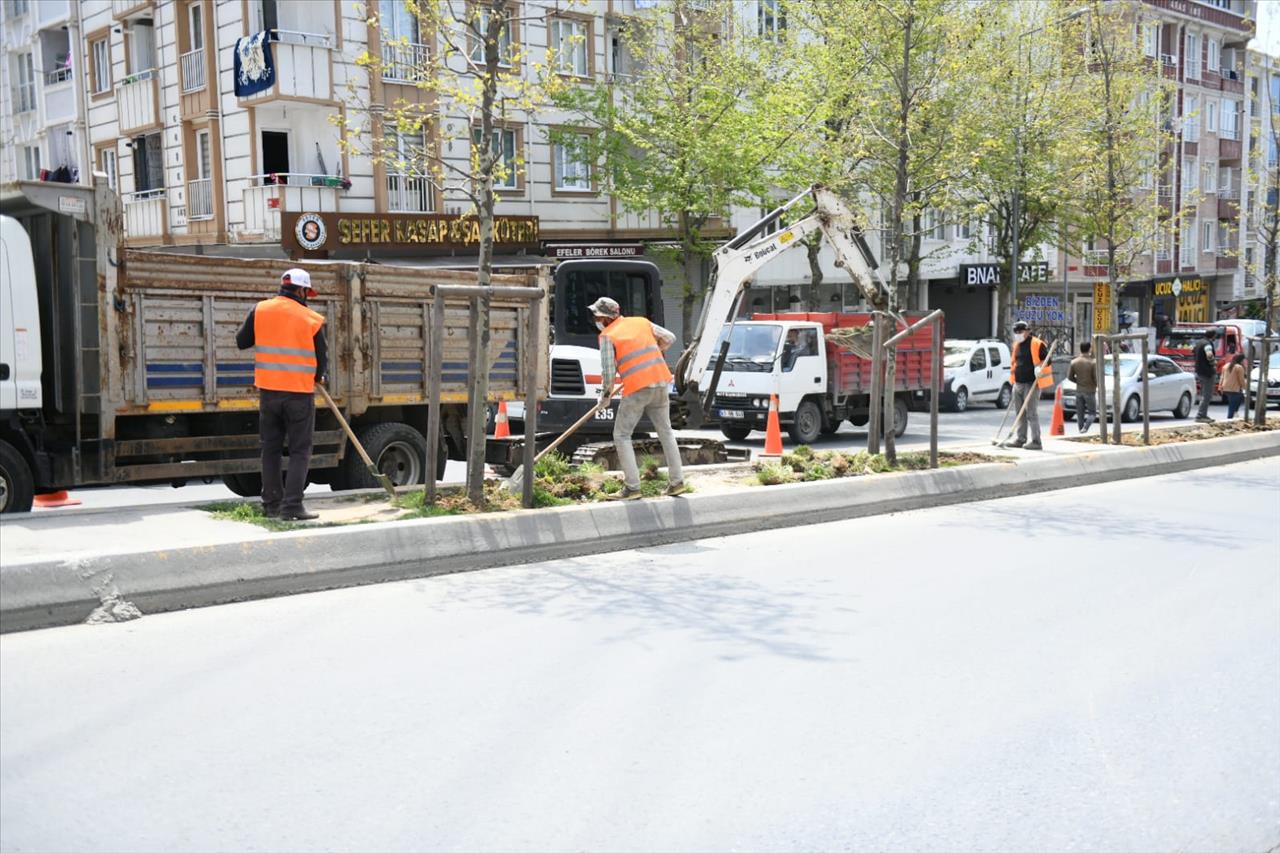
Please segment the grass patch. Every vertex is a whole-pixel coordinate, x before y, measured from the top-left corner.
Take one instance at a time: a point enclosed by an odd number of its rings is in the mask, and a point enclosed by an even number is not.
[[[280,532],[308,527],[325,526],[286,521],[279,519],[267,518],[263,513],[262,507],[259,503],[227,501],[204,506],[202,509],[216,519],[253,524],[273,532]]]
[[[758,461],[753,466],[756,482],[768,486],[794,482],[805,482],[904,471],[925,470],[929,468],[929,453],[917,451],[898,453],[896,464],[890,464],[883,455],[873,455],[863,451],[853,453],[837,451],[816,453],[806,446],[800,446],[776,460]],[[939,467],[950,467],[1008,460],[974,453],[957,453],[939,452]]]

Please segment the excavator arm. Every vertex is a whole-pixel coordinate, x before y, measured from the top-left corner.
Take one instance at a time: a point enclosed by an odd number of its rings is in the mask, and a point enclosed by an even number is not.
[[[817,231],[833,248],[836,266],[844,270],[875,310],[888,310],[890,305],[889,290],[878,271],[874,258],[848,207],[828,189],[820,185],[815,185],[770,213],[716,252],[713,276],[693,339],[678,361],[675,378],[678,392],[693,425],[698,425],[714,393],[727,348],[727,341],[716,351],[723,329],[734,321],[743,294],[757,271]],[[784,228],[765,234],[769,226],[780,221],[788,210],[810,200],[814,206],[808,215]]]

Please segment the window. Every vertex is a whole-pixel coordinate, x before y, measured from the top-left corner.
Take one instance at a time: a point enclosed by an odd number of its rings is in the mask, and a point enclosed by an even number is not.
[[[158,65],[154,26],[149,19],[142,19],[132,22],[128,28],[126,42],[127,47],[128,71],[131,75],[155,69]]]
[[[473,62],[483,64],[485,60],[485,54],[483,41],[484,35],[488,30],[490,15],[488,7],[483,7],[479,10],[475,27],[481,35],[474,43],[471,57]],[[515,24],[509,19],[504,27],[503,25],[499,39],[498,50],[499,66],[510,66],[512,54],[512,40],[511,29]]]
[[[568,137],[553,145],[554,189],[558,191],[592,191],[590,164],[585,155],[585,143],[587,137],[579,135],[574,137]]]
[[[40,149],[35,146],[27,146],[23,148],[23,180],[40,180],[41,164]]]
[[[109,40],[105,37],[91,42],[91,86],[94,94],[109,93],[112,83]]]
[[[160,190],[164,188],[162,138],[160,132],[134,138],[133,143],[133,167],[136,192],[146,192]]]
[[[435,199],[432,182],[425,175],[425,157],[427,141],[425,132],[401,133],[391,130],[384,137],[384,154],[385,158],[388,208],[393,211],[426,213],[433,211]]]
[[[30,4],[28,0],[10,0],[9,4],[9,11],[8,16],[14,18],[20,17],[28,13]]]
[[[1143,39],[1143,46],[1144,54],[1149,57],[1156,58],[1158,51],[1158,25],[1155,23],[1144,23],[1142,27]]]
[[[1214,99],[1207,99],[1205,108],[1206,126],[1206,131],[1210,133],[1217,133],[1217,101]]]
[[[998,367],[1002,365],[1002,356],[998,347],[988,347],[989,362],[992,367]]]
[[[1203,244],[1202,248],[1205,253],[1213,253],[1215,244],[1215,223],[1211,221],[1202,222]]]
[[[1186,96],[1184,103],[1184,141],[1189,142],[1198,142],[1200,125],[1199,112],[1199,96]]]
[[[1198,35],[1193,33],[1187,33],[1186,38],[1185,63],[1185,77],[1197,80],[1201,77],[1201,63],[1200,44]]]
[[[582,77],[589,76],[590,31],[588,25],[582,21],[574,19],[551,18],[549,23],[550,31],[550,45],[554,53],[556,70],[561,74]]]
[[[1224,99],[1222,103],[1222,112],[1220,124],[1220,132],[1223,138],[1233,140],[1239,139],[1239,102],[1231,99]]]
[[[14,59],[16,85],[14,95],[15,111],[19,113],[34,110],[36,105],[36,94],[33,59],[33,53],[28,53],[17,54]]]
[[[781,32],[786,28],[785,10],[781,6],[781,0],[758,0],[758,34],[776,40]]]
[[[402,0],[393,0],[393,2],[384,2],[379,7],[383,12],[380,23],[384,40],[404,40],[411,44],[420,43],[419,34],[419,23],[417,18],[408,8]]]
[[[117,190],[118,184],[117,152],[112,148],[105,148],[100,150],[100,170],[106,174],[108,186],[113,190]]]
[[[384,137],[384,155],[388,171],[404,174],[415,174],[421,172],[426,150],[426,138],[423,132],[398,133],[393,129],[387,131]]]
[[[1211,38],[1206,40],[1207,52],[1207,70],[1211,72],[1218,72],[1220,65],[1219,43],[1214,39]]]
[[[1277,166],[1278,158],[1277,141],[1275,135],[1273,134],[1267,137],[1267,166],[1272,167]]]
[[[1236,198],[1232,170],[1228,167],[1220,167],[1216,186],[1221,197],[1232,198]]]
[[[518,189],[520,185],[517,158],[517,134],[515,130],[503,128],[493,130],[494,146],[500,154],[499,167],[495,170],[494,183],[495,187],[509,190]],[[473,142],[477,148],[476,155],[480,154],[479,147],[481,140],[481,130],[477,128],[473,130]]]
[[[1217,226],[1217,246],[1220,254],[1227,254],[1231,249],[1232,233],[1232,229],[1228,223],[1224,222],[1219,222]]]
[[[969,368],[970,372],[985,370],[987,366],[986,351],[980,347],[973,351],[969,364]]]
[[[1203,191],[1206,193],[1216,193],[1218,188],[1217,184],[1218,166],[1216,161],[1206,161],[1204,170],[1203,181]]]
[[[784,343],[782,360],[784,372],[791,372],[794,368],[798,359],[805,356],[815,356],[819,354],[817,329],[792,329],[787,332],[787,336]]]
[[[1196,250],[1196,229],[1194,223],[1188,221],[1183,223],[1181,227],[1181,239],[1179,257],[1179,262],[1182,267],[1194,266]]]
[[[1188,158],[1184,158],[1182,180],[1182,187],[1184,194],[1190,193],[1191,191],[1195,190],[1199,183],[1197,170],[1198,166],[1197,158],[1192,157]]]
[[[189,5],[189,22],[190,50],[195,51],[202,50],[204,46],[203,41],[203,20],[201,7],[196,3]]]
[[[959,240],[971,240],[973,231],[971,221],[963,221],[955,225],[955,238]]]
[[[209,130],[201,130],[196,133],[197,163],[197,179],[207,179],[211,177],[211,139]]]
[[[611,24],[608,31],[609,73],[618,76],[628,76],[634,73],[634,63],[629,48],[624,27],[619,24]]]
[[[943,219],[942,214],[936,210],[931,208],[925,210],[921,220],[924,239],[941,240],[946,240],[946,229]]]

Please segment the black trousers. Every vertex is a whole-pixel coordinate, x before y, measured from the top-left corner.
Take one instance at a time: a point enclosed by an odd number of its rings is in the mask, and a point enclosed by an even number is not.
[[[262,445],[262,498],[264,510],[301,510],[312,450],[315,419],[314,395],[309,393],[289,392],[260,389],[260,434]],[[283,452],[287,438],[289,453],[287,479],[282,484]]]

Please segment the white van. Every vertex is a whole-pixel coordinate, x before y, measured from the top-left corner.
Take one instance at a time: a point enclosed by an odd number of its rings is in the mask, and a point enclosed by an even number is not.
[[[993,339],[977,340],[947,340],[944,345],[944,370],[943,387],[940,403],[952,411],[963,412],[974,402],[991,402],[999,409],[1007,408],[1011,400],[1012,388],[1008,380],[1010,360],[1010,352],[1006,343]]]

